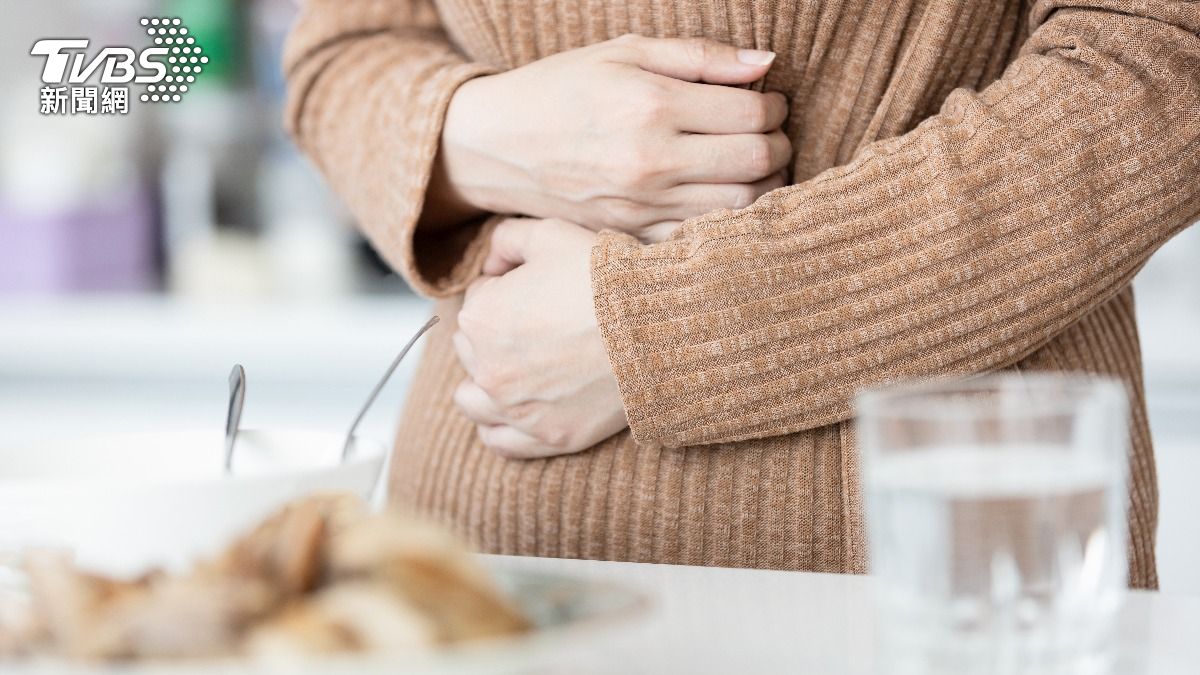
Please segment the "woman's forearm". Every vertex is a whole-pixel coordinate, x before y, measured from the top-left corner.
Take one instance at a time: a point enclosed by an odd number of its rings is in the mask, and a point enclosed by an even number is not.
[[[897,379],[974,374],[1013,365],[1122,290],[1153,251],[1200,214],[1200,9],[1190,3],[1109,1],[1114,10],[1054,11],[1055,3],[1041,5],[1033,20],[1042,22],[1003,77],[979,93],[957,89],[937,114],[906,135],[867,146],[853,162],[767,196],[748,209],[687,220],[670,241],[646,247],[627,237],[604,234],[592,257],[596,309],[633,432],[638,441],[680,446],[776,436],[848,420],[855,391]]]
[[[750,83],[764,76],[774,55],[706,41],[626,37],[548,57],[514,70],[465,82],[454,94],[448,106],[420,225],[427,229],[445,228],[488,212],[562,218],[595,230],[610,228],[641,235],[645,229],[666,222],[674,222],[718,208],[738,208],[784,183],[783,171],[791,160],[791,145],[779,128],[788,114],[785,97],[719,85]]]
[[[307,0],[288,39],[285,59],[288,87],[285,122],[292,137],[354,214],[358,225],[377,251],[421,293],[441,296],[462,290],[471,277],[471,267],[464,259],[468,247],[461,238],[417,241],[416,224],[424,213],[424,202],[438,148],[446,105],[460,84],[491,72],[492,68],[467,61],[442,31],[431,0],[380,0],[368,4],[340,0]]]

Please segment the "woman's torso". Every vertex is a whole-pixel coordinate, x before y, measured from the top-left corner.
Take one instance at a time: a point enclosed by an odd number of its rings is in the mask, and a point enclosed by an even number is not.
[[[857,461],[852,428],[848,422],[776,438],[677,450],[636,445],[626,431],[581,454],[531,461],[504,460],[480,448],[471,424],[454,410],[451,393],[464,376],[449,345],[458,301],[443,301],[436,310],[445,320],[430,338],[399,429],[392,479],[393,499],[443,519],[484,551],[515,554],[849,572],[866,569]],[[902,134],[936,111],[954,87],[980,88],[1000,76],[1025,37],[1025,9],[1019,0],[845,0],[736,0],[703,2],[571,0],[437,0],[445,28],[468,57],[507,69],[558,52],[634,32],[658,37],[703,36],[779,54],[761,88],[786,93],[793,107],[786,128],[794,147],[793,179],[799,182],[847,161],[866,143]],[[1080,370],[1111,373],[1126,379],[1134,393],[1131,576],[1137,586],[1155,586],[1153,547],[1156,500],[1153,460],[1141,393],[1140,362],[1131,292],[1127,289],[1018,365],[1019,369]]]

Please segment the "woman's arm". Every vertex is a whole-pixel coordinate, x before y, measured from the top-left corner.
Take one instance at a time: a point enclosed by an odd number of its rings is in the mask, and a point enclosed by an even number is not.
[[[775,56],[769,52],[740,49],[710,40],[653,38],[631,35],[552,55],[503,73],[471,80],[458,89],[449,106],[430,195],[446,195],[450,218],[472,207],[484,212],[560,218],[597,230],[608,228],[628,232],[646,241],[660,240],[682,220],[719,208],[746,207],[761,195],[785,184],[785,170],[793,157],[789,140],[779,128],[789,112],[785,96],[726,86],[752,83],[764,76]]]
[[[426,294],[445,294],[462,288],[480,261],[479,223],[453,229],[417,228],[439,144],[446,107],[455,90],[468,79],[494,72],[484,65],[469,62],[450,44],[430,0],[307,0],[289,38],[285,58],[289,87],[285,124],[299,146],[313,160],[359,220],[360,226],[378,251],[417,288]]]
[[[591,259],[597,316],[635,438],[677,446],[777,435],[838,422],[851,416],[851,397],[860,388],[902,378],[977,373],[1010,365],[1036,349],[1125,286],[1157,247],[1197,217],[1200,205],[1200,2],[1075,0],[1036,2],[1031,16],[1036,30],[1004,77],[980,93],[956,90],[936,115],[908,135],[870,145],[852,162],[799,185],[771,192],[745,210],[717,212],[687,221],[669,241],[649,246],[615,233],[602,234]]]
[[[448,295],[461,291],[480,267],[482,216],[493,212],[566,217],[594,229],[613,227],[649,238],[684,219],[715,208],[743,206],[785,182],[781,172],[791,160],[790,142],[778,128],[788,113],[784,96],[724,86],[754,82],[767,73],[773,55],[702,40],[655,39],[630,36],[558,54],[503,73],[468,61],[451,45],[429,0],[308,0],[290,38],[286,58],[289,83],[287,126],[299,145],[316,163],[359,220],[361,227],[380,253],[425,295]]]

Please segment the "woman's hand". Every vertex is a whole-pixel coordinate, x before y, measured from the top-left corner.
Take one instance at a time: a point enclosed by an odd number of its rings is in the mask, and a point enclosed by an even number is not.
[[[762,194],[783,185],[792,154],[788,138],[779,130],[788,114],[787,101],[780,93],[763,93],[727,86],[753,82],[765,76],[774,56],[771,52],[743,50],[709,40],[648,38],[632,35],[554,55],[508,72],[468,81],[456,93],[449,106],[431,192],[430,217],[460,216],[465,210],[565,219],[595,230],[614,228],[653,240],[683,219],[716,209],[746,207]],[[446,202],[457,202],[460,208],[447,208]]]
[[[459,328],[452,341],[468,376],[454,394],[458,408],[477,425],[483,445],[508,457],[523,458],[551,456],[583,450],[627,427],[623,405],[595,316],[590,276],[590,256],[595,233],[559,220],[510,219],[498,225],[482,277],[469,288],[458,318]]]

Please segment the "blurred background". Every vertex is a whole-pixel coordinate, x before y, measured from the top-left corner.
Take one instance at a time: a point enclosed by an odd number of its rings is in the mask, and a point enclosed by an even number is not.
[[[224,419],[228,369],[238,361],[248,370],[245,426],[286,426],[341,430],[392,357],[429,313],[429,306],[387,269],[354,231],[352,220],[284,136],[280,123],[284,89],[279,57],[297,0],[0,0],[0,285],[0,444],[10,445],[78,434],[220,426]],[[1200,396],[1200,228],[1192,228],[1163,248],[1136,280],[1151,420],[1158,451],[1162,498],[1159,571],[1166,591],[1200,592]],[[147,46],[142,16],[181,16],[212,60],[181,104],[153,105],[130,100],[128,116],[39,114],[41,58],[28,55],[35,40],[87,36],[94,45]],[[364,425],[368,434],[389,439],[416,358],[410,358]]]
[[[0,0],[0,84],[4,93],[0,113],[0,420],[0,442],[22,442],[47,436],[155,427],[219,425],[224,416],[225,377],[235,361],[245,365],[248,377],[246,424],[342,428],[395,353],[430,311],[357,235],[351,219],[284,135],[281,123],[284,88],[281,60],[284,39],[299,5],[292,0]],[[150,46],[141,17],[180,16],[211,59],[181,103],[157,104],[136,101],[142,87],[131,85],[128,115],[42,115],[39,105],[43,57],[29,56],[34,41],[45,38],[87,37],[91,54],[108,45]],[[413,357],[367,422],[372,433],[389,438]]]

